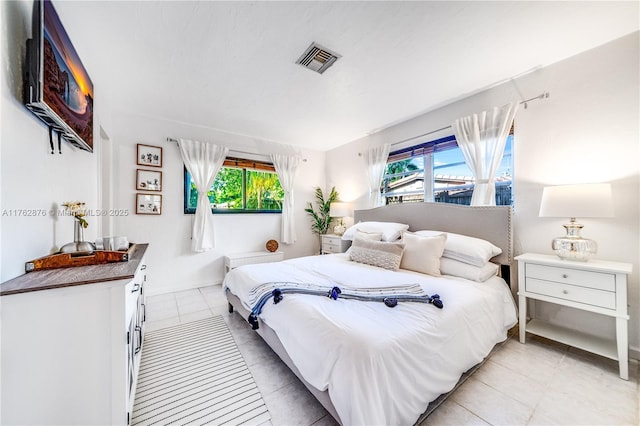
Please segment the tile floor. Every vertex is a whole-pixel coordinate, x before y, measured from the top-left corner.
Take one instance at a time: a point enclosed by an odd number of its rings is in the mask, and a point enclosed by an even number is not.
[[[639,425],[638,362],[630,362],[630,381],[619,380],[617,362],[587,353],[565,345],[532,336],[525,345],[520,344],[516,336],[511,338],[495,352],[487,362],[420,425]],[[260,338],[237,313],[229,314],[221,285],[147,297],[147,331],[205,318],[214,315],[223,315],[260,389],[272,417],[272,425],[336,425],[334,420]]]

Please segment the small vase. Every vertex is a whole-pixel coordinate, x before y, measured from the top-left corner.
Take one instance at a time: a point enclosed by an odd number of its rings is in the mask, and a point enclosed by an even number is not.
[[[84,241],[83,235],[83,231],[84,229],[80,221],[78,220],[74,220],[74,243],[80,243]]]
[[[90,254],[94,252],[96,248],[94,244],[90,242],[84,241],[83,236],[83,231],[84,229],[81,222],[77,218],[74,221],[74,240],[72,243],[68,243],[61,247],[60,252],[63,253],[69,253],[73,254],[82,255]]]

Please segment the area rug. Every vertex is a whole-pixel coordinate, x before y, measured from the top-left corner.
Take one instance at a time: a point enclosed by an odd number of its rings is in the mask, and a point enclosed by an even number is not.
[[[270,416],[257,386],[222,317],[218,316],[149,332],[145,336],[131,425],[206,424],[223,425],[259,425],[270,420]]]

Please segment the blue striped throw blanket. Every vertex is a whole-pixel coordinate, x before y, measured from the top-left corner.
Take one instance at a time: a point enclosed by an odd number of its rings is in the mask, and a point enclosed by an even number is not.
[[[352,288],[346,287],[340,288],[336,286],[331,287],[308,283],[284,282],[268,282],[257,286],[249,292],[249,302],[253,307],[248,319],[254,330],[259,328],[258,317],[267,301],[272,297],[275,305],[283,299],[283,294],[291,293],[326,296],[334,300],[340,298],[364,301],[375,301],[382,302],[389,307],[395,307],[399,301],[406,302],[415,302],[432,304],[442,310],[443,304],[438,293],[430,296],[417,284],[411,284],[372,288]]]

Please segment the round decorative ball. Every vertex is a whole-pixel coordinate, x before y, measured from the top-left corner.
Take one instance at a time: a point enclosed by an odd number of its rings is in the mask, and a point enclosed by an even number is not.
[[[278,245],[279,246],[277,241],[272,239],[273,240],[269,240],[266,244],[266,249],[270,252],[274,252],[278,249]]]

